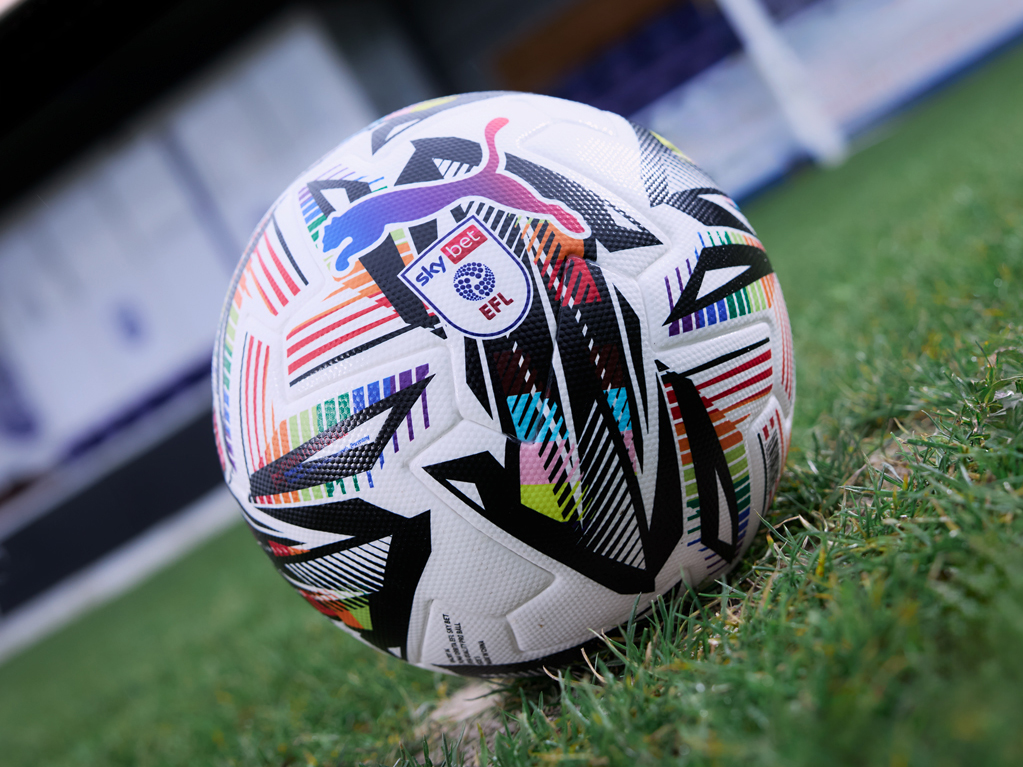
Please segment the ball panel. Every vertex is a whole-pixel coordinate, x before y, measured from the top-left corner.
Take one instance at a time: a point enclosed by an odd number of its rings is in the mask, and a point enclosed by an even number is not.
[[[612,626],[684,578],[694,586],[726,573],[745,551],[777,484],[790,430],[794,383],[790,335],[781,292],[763,247],[734,203],[673,146],[618,117],[547,97],[489,93],[437,100],[389,115],[347,141],[301,176],[260,225],[232,283],[215,354],[215,428],[225,474],[262,546],[283,576],[319,611],[366,642],[418,664],[466,673],[526,672],[590,639],[593,630]]]

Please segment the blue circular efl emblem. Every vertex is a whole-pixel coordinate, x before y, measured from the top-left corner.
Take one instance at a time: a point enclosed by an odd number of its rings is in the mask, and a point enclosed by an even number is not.
[[[487,298],[493,293],[496,286],[496,279],[492,270],[484,264],[479,262],[468,262],[458,267],[454,276],[454,286],[459,296],[468,301],[481,301]]]

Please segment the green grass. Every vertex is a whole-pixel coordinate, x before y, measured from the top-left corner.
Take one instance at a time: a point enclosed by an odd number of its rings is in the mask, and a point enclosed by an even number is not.
[[[797,445],[767,524],[738,573],[706,594],[661,604],[650,622],[629,627],[595,663],[600,676],[574,671],[557,681],[517,683],[504,692],[506,732],[453,759],[518,764],[877,765],[1016,764],[1023,762],[1023,656],[1023,405],[1023,305],[1023,99],[1013,97],[1023,79],[1023,50],[1015,49],[918,107],[836,172],[808,171],[746,206],[785,287],[798,354]],[[208,545],[136,590],[0,667],[0,763],[16,765],[386,763],[404,760],[419,747],[412,733],[449,682],[378,655],[341,635],[282,584],[240,528]]]
[[[394,751],[401,733],[406,733],[413,709],[437,696],[435,675],[402,664],[345,637],[281,582],[246,530],[239,526],[117,601],[102,608],[0,667],[0,765],[88,765],[305,764],[307,757],[342,764],[385,757]]]

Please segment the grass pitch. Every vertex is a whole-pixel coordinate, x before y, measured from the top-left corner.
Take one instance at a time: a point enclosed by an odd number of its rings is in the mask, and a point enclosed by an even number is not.
[[[433,731],[425,752],[413,733],[457,681],[406,667],[343,637],[282,584],[243,530],[233,530],[137,589],[0,667],[0,762],[13,765],[334,764],[439,761],[446,749],[452,763],[642,765],[1023,764],[1023,657],[1023,338],[1023,99],[1009,97],[1023,80],[1023,50],[1016,48],[912,111],[836,172],[807,172],[746,206],[784,285],[796,343],[798,383],[796,442],[778,498],[749,556],[728,583],[660,605],[652,620],[611,638],[593,667],[552,680],[513,684],[499,694],[505,712],[489,715],[483,746],[461,747]]]

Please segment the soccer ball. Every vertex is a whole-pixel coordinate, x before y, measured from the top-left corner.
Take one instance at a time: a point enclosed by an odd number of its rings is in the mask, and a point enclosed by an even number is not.
[[[742,556],[775,492],[789,441],[795,384],[790,330],[780,287],[761,243],[732,200],[670,142],[616,115],[567,101],[527,94],[487,92],[437,99],[390,114],[350,138],[299,177],[264,216],[245,251],[228,293],[213,357],[214,427],[224,474],[254,535],[285,580],[334,624],[383,651],[422,667],[479,676],[524,674],[570,659],[597,631],[615,626],[682,581],[695,587],[724,575]]]

